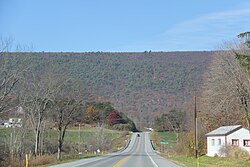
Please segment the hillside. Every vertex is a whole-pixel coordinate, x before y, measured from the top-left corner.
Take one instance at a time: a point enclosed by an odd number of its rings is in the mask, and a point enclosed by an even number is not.
[[[198,90],[203,80],[203,75],[207,67],[211,60],[213,52],[203,52],[144,52],[134,53],[130,52],[126,53],[87,52],[85,53],[48,53],[44,52],[40,53],[12,53],[12,56],[18,55],[18,57],[11,62],[16,63],[20,63],[20,61],[27,61],[32,67],[34,72],[39,74],[51,69],[72,77],[80,79],[84,84],[89,93],[96,99],[100,101],[111,101],[117,110],[128,113],[138,123],[149,123],[156,116],[175,107],[178,108],[184,108],[188,111],[192,100],[194,88]]]

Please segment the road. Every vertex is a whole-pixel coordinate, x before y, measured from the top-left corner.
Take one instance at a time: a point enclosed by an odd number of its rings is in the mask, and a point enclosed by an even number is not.
[[[134,133],[131,138],[131,141],[126,149],[122,151],[110,154],[104,155],[100,157],[85,159],[72,162],[68,163],[61,164],[53,166],[54,167],[179,167],[179,166],[168,160],[158,155],[153,149],[150,141],[149,138],[148,132],[142,132],[138,138],[137,133]]]

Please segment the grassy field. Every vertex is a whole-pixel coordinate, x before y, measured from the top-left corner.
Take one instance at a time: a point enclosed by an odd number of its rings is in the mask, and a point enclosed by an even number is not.
[[[80,131],[80,137],[82,141],[87,140],[91,140],[96,134],[101,132],[107,138],[112,140],[119,137],[120,136],[122,132],[120,131],[106,129],[102,128],[95,127],[93,128],[82,128]],[[71,128],[67,130],[65,136],[65,141],[68,142],[78,142],[79,140],[79,130],[76,128]],[[46,139],[51,140],[57,140],[58,131],[57,130],[49,129],[48,131],[47,129],[44,135]],[[1,128],[0,131],[0,137],[2,138],[6,138],[10,137],[11,133],[14,133],[14,130],[13,128]],[[28,129],[25,136],[32,138],[33,136],[34,135],[32,130],[30,129]],[[16,133],[18,133],[19,128],[16,128]]]
[[[171,132],[155,132],[150,135],[151,140],[153,141],[154,145],[158,151],[160,151],[162,156],[167,158],[181,165],[181,166],[192,167],[198,166],[203,167],[249,167],[250,165],[250,161],[242,158],[232,158],[214,157],[202,156],[197,159],[193,157],[188,157],[183,155],[179,155],[173,151],[169,150],[165,150],[164,154],[161,149],[161,147],[159,143],[161,141],[167,141],[169,142],[169,146],[174,146],[176,143],[176,137],[175,133]],[[169,148],[171,147],[166,147]]]
[[[161,141],[166,141],[170,143],[168,144],[176,144],[176,134],[173,132],[156,132],[158,137],[161,139],[163,140]]]
[[[81,129],[80,131],[80,135],[81,141],[86,141],[91,140],[94,136],[95,138],[96,134],[102,131],[103,135],[108,138],[112,140],[119,137],[121,134],[121,132],[113,130],[106,129],[100,128],[92,128],[88,129]],[[72,128],[68,130],[67,129],[65,137],[65,141],[72,142],[78,142],[79,140],[79,130],[74,128]],[[57,134],[59,133],[55,130],[48,130],[45,135],[47,139],[57,139]]]

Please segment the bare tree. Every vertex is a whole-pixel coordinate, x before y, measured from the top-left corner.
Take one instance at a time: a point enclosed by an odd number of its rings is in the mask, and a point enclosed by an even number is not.
[[[26,63],[26,58],[21,61],[16,61],[20,58],[18,52],[12,53],[10,51],[21,51],[22,47],[20,44],[17,48],[13,48],[14,40],[10,37],[8,38],[0,38],[0,114],[8,114],[10,113],[15,114],[15,117],[19,118],[23,121],[19,126],[13,125],[10,135],[3,139],[3,143],[6,147],[3,148],[3,152],[7,152],[7,153],[11,160],[11,162],[15,162],[16,158],[19,158],[18,162],[21,167],[21,157],[25,149],[25,143],[24,138],[27,131],[26,121],[25,116],[21,107],[23,102],[18,93],[18,90],[22,89],[20,83],[23,81],[25,72],[29,70],[29,66]],[[17,110],[21,109],[22,111]]]
[[[249,105],[250,99],[250,79],[248,74],[246,70],[244,69],[236,58],[235,51],[244,51],[244,46],[236,44],[227,44],[227,48],[221,51],[216,52],[212,62],[209,69],[209,73],[205,76],[206,80],[204,87],[203,100],[202,118],[202,122],[206,129],[210,130],[222,125],[239,124],[245,124],[250,129]]]
[[[70,84],[65,83],[64,87],[57,93],[57,96],[53,103],[53,107],[52,118],[58,131],[58,150],[57,159],[61,159],[61,154],[62,150],[66,131],[70,124],[77,121],[77,118],[80,117],[83,112],[83,105],[84,99],[83,95],[84,95],[82,92],[83,88],[78,85],[71,82]]]
[[[20,126],[16,126],[14,125],[11,130],[10,137],[8,138],[7,139],[6,143],[9,143],[9,147],[8,145],[10,157],[12,162],[15,162],[16,159],[19,163],[19,166],[21,166],[21,164],[22,156],[25,151],[25,146],[26,148],[25,141],[25,136],[27,132],[28,127],[27,122],[25,118],[26,115],[25,114],[21,114],[23,115],[18,117],[22,119]]]
[[[25,109],[26,113],[27,112],[29,120],[30,120],[31,126],[35,135],[35,145],[34,152],[35,156],[37,156],[39,152],[39,148],[41,140],[41,134],[43,131],[43,126],[49,112],[52,108],[53,102],[55,98],[56,93],[60,90],[65,80],[64,79],[57,76],[52,72],[52,73],[48,72],[42,76],[36,76],[31,73],[32,77],[26,80],[25,85],[26,89],[24,91],[25,105],[24,103]]]
[[[13,91],[19,81],[21,80],[23,72],[29,68],[23,64],[13,64],[12,62],[16,57],[18,55],[11,55],[10,51],[13,44],[13,40],[12,38],[9,38],[5,39],[0,39],[0,89],[0,113],[6,112],[10,110],[11,108],[16,107],[18,107],[16,103],[13,107],[13,99],[15,99]]]

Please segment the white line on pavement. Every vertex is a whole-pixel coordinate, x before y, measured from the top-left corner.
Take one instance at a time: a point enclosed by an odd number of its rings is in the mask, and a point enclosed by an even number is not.
[[[147,133],[145,133],[145,151],[148,156],[155,167],[159,167],[158,166],[154,161],[150,155],[148,154],[147,149],[147,143],[146,139]]]

